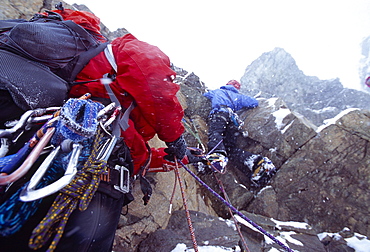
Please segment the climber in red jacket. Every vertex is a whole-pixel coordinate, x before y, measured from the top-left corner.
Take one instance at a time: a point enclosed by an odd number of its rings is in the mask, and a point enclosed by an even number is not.
[[[144,172],[149,171],[170,171],[174,166],[176,158],[186,163],[200,161],[188,151],[186,143],[182,136],[184,128],[181,122],[184,112],[175,94],[179,91],[179,85],[173,82],[177,74],[170,67],[170,60],[159,48],[139,40],[129,33],[119,38],[114,39],[111,43],[112,53],[116,66],[109,61],[104,51],[91,59],[78,75],[69,93],[69,98],[75,98],[90,93],[92,100],[101,102],[105,105],[114,102],[121,107],[123,112],[133,107],[127,122],[128,128],[122,127],[120,134],[129,150],[133,165],[133,175],[139,175],[141,186],[144,193],[144,204],[147,204],[151,194],[151,188],[149,182],[145,179]],[[75,209],[66,221],[64,231],[58,232],[62,236],[57,242],[55,251],[111,251],[122,207],[132,201],[134,196],[129,192],[124,192],[119,184],[123,179],[119,171],[110,167],[106,175],[100,176],[99,185],[86,210],[82,211]],[[27,246],[37,246],[39,237],[30,235],[35,233],[35,225],[39,225],[45,214],[44,210],[52,203],[52,197],[45,200],[37,213],[24,225],[23,229],[6,239],[7,251],[34,251]],[[106,42],[105,38],[100,34],[99,19],[91,13],[64,9],[54,11],[61,15],[64,20],[71,20],[92,32],[101,42]],[[148,143],[156,134],[168,147],[155,149],[148,147]],[[109,84],[100,80],[108,80],[107,76],[111,76]],[[51,239],[47,239],[44,244],[50,244]]]
[[[112,41],[112,54],[117,67],[115,70],[104,51],[92,58],[79,74],[75,80],[77,84],[72,87],[69,93],[70,98],[79,97],[87,93],[91,93],[91,99],[107,104],[112,103],[112,95],[108,95],[107,87],[99,80],[108,75],[112,77],[109,86],[123,111],[133,105],[128,122],[129,127],[121,130],[121,136],[129,148],[134,168],[133,175],[141,174],[143,170],[154,171],[169,171],[174,164],[175,158],[186,163],[193,157],[187,149],[186,142],[182,136],[184,128],[181,122],[184,112],[175,94],[179,91],[179,85],[173,82],[177,74],[170,67],[170,60],[159,48],[137,39],[131,34],[127,34]],[[122,193],[106,181],[102,179],[98,189],[86,210],[81,212],[77,208],[69,218],[62,237],[56,247],[56,251],[111,251],[116,229],[121,212],[122,206],[133,200],[132,196]],[[148,143],[156,134],[160,140],[166,143],[167,147],[158,149],[148,148]],[[99,31],[97,26],[100,22],[87,22],[91,16],[76,22],[88,29]],[[148,202],[152,189],[147,187],[144,191],[144,205]],[[59,11],[64,19],[69,19],[73,14],[69,10]],[[143,176],[140,176],[141,187],[150,186]]]
[[[179,84],[172,83],[176,74],[170,67],[170,61],[168,57],[156,47],[138,40],[132,34],[127,34],[122,37],[115,39],[112,43],[112,48],[116,63],[118,67],[115,80],[110,85],[123,108],[128,108],[134,100],[136,107],[130,112],[129,128],[121,133],[129,147],[134,163],[134,174],[137,174],[143,164],[144,165],[149,156],[149,152],[146,143],[157,134],[159,139],[171,145],[179,145],[173,150],[178,151],[177,156],[180,160],[185,156],[186,147],[181,145],[185,143],[181,136],[184,130],[181,121],[183,117],[183,110],[179,102],[175,96],[179,89]],[[91,60],[87,66],[83,69],[77,77],[77,81],[88,81],[102,78],[105,73],[114,74],[114,70],[108,61],[103,51]],[[70,92],[70,97],[78,97],[85,93],[92,93],[92,100],[95,97],[109,99],[106,89],[100,82],[91,82],[86,84],[79,84],[74,86]],[[163,148],[156,150],[152,148],[152,159],[150,167],[162,167],[166,162],[163,158],[166,154]]]

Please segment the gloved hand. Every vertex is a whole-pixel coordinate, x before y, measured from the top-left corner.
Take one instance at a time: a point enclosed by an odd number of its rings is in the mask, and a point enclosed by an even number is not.
[[[163,150],[169,155],[165,155],[163,158],[169,161],[173,162],[175,161],[174,157],[176,156],[177,159],[181,160],[185,157],[187,149],[187,145],[182,135],[179,138],[172,142],[166,142],[166,145],[169,147]]]
[[[203,154],[202,150],[195,148],[189,147],[186,152],[186,155],[188,159],[188,163],[192,164],[200,162],[207,163],[207,161],[204,154]]]

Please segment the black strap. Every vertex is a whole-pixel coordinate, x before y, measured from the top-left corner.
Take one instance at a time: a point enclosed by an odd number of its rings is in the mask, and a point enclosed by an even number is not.
[[[227,90],[224,90],[222,89],[224,92],[226,94],[233,105],[234,109],[233,108],[233,112],[236,107],[234,102]]]
[[[26,22],[28,22],[27,20],[23,19],[14,19],[12,20],[0,20],[0,33],[5,32],[10,30],[15,26],[18,24]]]

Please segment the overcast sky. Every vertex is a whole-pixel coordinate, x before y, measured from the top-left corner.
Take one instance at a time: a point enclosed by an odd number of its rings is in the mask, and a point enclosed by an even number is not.
[[[322,79],[340,78],[343,85],[347,87],[358,88],[360,84],[359,75],[359,63],[361,56],[361,50],[360,46],[362,39],[370,35],[370,0],[230,0],[226,1],[214,0],[188,0],[184,1],[172,0],[67,0],[68,3],[84,4],[92,10],[110,30],[125,28],[139,39],[157,46],[168,55],[175,65],[198,75],[205,84],[212,89],[223,85],[230,79],[240,80],[247,66],[265,52],[271,51],[276,47],[284,48],[296,61],[299,68],[307,75],[316,76]]]

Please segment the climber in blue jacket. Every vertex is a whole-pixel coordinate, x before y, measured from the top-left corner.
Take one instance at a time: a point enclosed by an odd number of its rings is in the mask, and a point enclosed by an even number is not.
[[[209,115],[208,145],[207,145],[209,154],[208,159],[212,167],[216,169],[220,172],[224,171],[229,158],[233,158],[240,161],[242,167],[238,167],[238,168],[251,174],[251,180],[256,183],[262,178],[264,174],[270,175],[269,172],[274,173],[275,171],[275,167],[269,159],[260,155],[253,154],[235,147],[236,139],[240,129],[243,123],[235,112],[245,108],[251,109],[258,106],[258,102],[255,98],[239,93],[241,85],[237,80],[230,80],[226,85],[214,90],[205,93],[204,96],[211,100],[212,105],[212,109]]]

